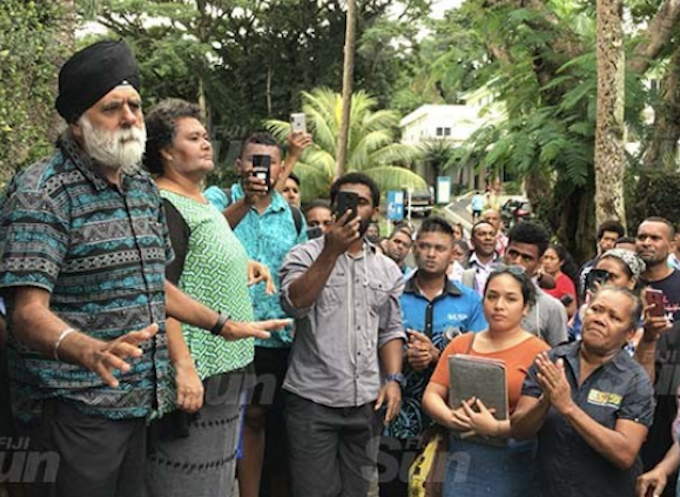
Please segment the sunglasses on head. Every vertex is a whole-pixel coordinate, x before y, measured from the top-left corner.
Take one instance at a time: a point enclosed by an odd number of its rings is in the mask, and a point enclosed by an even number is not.
[[[516,265],[509,265],[501,263],[497,263],[493,265],[491,273],[508,273],[517,276],[522,277],[526,275],[526,271],[523,267]]]

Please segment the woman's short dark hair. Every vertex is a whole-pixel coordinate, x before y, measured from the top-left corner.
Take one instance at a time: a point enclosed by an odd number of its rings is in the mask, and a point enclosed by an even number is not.
[[[497,264],[492,270],[487,281],[484,291],[485,296],[489,286],[489,285],[494,279],[502,275],[509,275],[519,283],[525,307],[526,306],[533,306],[536,301],[536,292],[535,285],[524,269],[519,266],[511,265]]]
[[[163,162],[161,154],[161,150],[171,145],[175,136],[177,121],[182,118],[193,118],[203,122],[203,116],[199,105],[179,99],[166,99],[157,104],[145,117],[147,136],[146,149],[144,159],[144,166],[151,174],[163,175]]]

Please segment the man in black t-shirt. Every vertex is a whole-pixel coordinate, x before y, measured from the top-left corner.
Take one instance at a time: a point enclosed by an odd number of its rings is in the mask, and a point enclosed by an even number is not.
[[[636,240],[636,250],[647,266],[640,280],[646,286],[663,292],[664,312],[662,316],[654,317],[653,309],[647,309],[645,313],[645,332],[636,352],[636,357],[649,373],[655,388],[655,399],[657,403],[653,425],[641,453],[646,471],[653,468],[664,456],[672,443],[671,426],[676,414],[675,396],[680,383],[680,272],[668,267],[667,260],[675,234],[674,226],[664,218],[650,217],[641,223],[638,229]],[[663,495],[675,496],[672,484]]]

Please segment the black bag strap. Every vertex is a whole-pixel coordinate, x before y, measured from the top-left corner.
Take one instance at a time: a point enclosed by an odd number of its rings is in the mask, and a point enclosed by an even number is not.
[[[291,211],[295,225],[298,236],[299,236],[302,228],[302,215],[301,211],[298,207],[294,206],[290,206]]]

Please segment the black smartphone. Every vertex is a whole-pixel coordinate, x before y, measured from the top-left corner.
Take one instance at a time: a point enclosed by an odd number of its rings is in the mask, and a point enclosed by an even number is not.
[[[337,219],[344,215],[347,210],[351,210],[352,214],[349,216],[348,221],[358,216],[358,205],[359,197],[357,193],[345,191],[340,191],[336,199],[335,209],[334,212]]]
[[[574,299],[571,295],[567,294],[565,294],[561,296],[560,300],[565,307],[567,307],[571,305],[574,300]]]
[[[315,227],[311,227],[307,229],[307,233],[308,239],[312,239],[321,237],[323,234],[323,230],[321,226],[317,226]]]
[[[594,290],[597,284],[602,285],[609,281],[611,277],[611,273],[605,270],[601,269],[592,269],[586,276],[585,286],[587,290]]]
[[[253,165],[252,174],[258,178],[264,180],[268,190],[271,186],[270,179],[271,157],[268,155],[262,155],[256,154],[252,156],[252,163]]]

